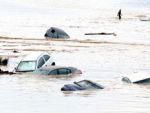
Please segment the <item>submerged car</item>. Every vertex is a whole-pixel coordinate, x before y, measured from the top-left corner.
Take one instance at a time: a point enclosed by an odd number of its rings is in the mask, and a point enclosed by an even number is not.
[[[38,69],[37,69],[34,71],[33,72],[34,74],[43,75],[61,75],[76,74],[82,74],[81,70],[76,69],[78,68],[72,67],[58,66],[49,66],[45,67],[42,67]]]
[[[70,37],[66,32],[61,29],[55,27],[51,27],[51,28],[47,30],[44,36],[48,39],[50,38],[61,39],[70,38]]]
[[[45,52],[34,52],[26,56],[22,59],[18,65],[15,70],[17,72],[30,72],[35,70],[43,66],[54,65],[55,65],[55,62],[54,62],[52,57],[51,57],[49,53]]]
[[[104,86],[101,85],[96,83],[89,80],[81,80],[83,81],[75,82],[73,83],[75,84],[70,84],[64,85],[61,89],[61,91],[73,91],[82,90],[95,89],[104,89]]]
[[[140,71],[142,72],[138,72],[124,76],[122,77],[122,81],[128,83],[141,83],[150,82],[150,74],[146,72]]]

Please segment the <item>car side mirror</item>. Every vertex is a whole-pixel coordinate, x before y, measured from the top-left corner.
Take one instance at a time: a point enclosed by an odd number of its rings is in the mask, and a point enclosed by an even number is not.
[[[51,65],[54,66],[56,65],[54,61]]]

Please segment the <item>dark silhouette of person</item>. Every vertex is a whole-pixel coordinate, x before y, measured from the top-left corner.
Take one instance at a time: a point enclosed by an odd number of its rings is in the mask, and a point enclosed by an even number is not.
[[[121,8],[118,12],[117,16],[119,17],[119,20],[121,20],[122,13],[121,12]]]

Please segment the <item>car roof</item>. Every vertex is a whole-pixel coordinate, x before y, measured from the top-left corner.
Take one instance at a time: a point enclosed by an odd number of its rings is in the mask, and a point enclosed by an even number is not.
[[[150,74],[143,71],[139,71],[141,72],[138,72],[124,76],[125,77],[126,77],[133,83],[145,80],[145,79],[149,79],[150,78]]]
[[[47,52],[33,52],[25,56],[22,60],[23,61],[34,61],[38,59],[40,55],[41,56],[43,54],[49,55],[48,54]]]
[[[72,69],[72,67],[62,66],[43,66],[45,67],[41,67],[40,69],[51,70],[57,69],[64,68]]]

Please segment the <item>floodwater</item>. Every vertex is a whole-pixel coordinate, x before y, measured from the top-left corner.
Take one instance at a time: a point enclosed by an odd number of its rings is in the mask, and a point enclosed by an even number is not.
[[[121,82],[121,77],[134,72],[143,71],[150,73],[150,29],[149,31],[150,21],[140,21],[141,18],[150,19],[150,12],[149,14],[150,3],[148,0],[134,0],[130,1],[128,0],[124,1],[120,0],[106,0],[108,1],[93,0],[88,2],[85,0],[78,1],[68,0],[41,0],[43,1],[37,0],[35,5],[35,0],[16,0],[12,1],[6,0],[0,0],[0,11],[1,15],[0,22],[0,56],[5,56],[10,58],[8,67],[0,67],[3,69],[12,71],[24,55],[25,55],[33,51],[47,51],[51,53],[54,58],[56,65],[73,66],[81,69],[83,74],[72,77],[58,78],[28,74],[2,75],[0,77],[0,112],[3,113],[149,113],[150,107],[150,83],[144,84],[126,84]],[[65,84],[70,84],[75,81],[83,80],[84,79],[92,80],[106,87],[102,90],[94,90],[70,92],[61,92],[60,89]],[[72,37],[67,40],[45,40],[43,35],[50,26],[55,26],[63,29]],[[110,33],[115,32],[117,36],[108,35],[108,36],[103,35],[99,36],[88,36],[83,34],[88,33],[96,33],[99,32],[106,32]],[[122,8],[123,17],[121,21],[117,19],[116,14],[120,7]],[[13,50],[17,50],[19,53],[13,53]]]
[[[27,74],[5,75],[0,75],[0,95],[1,103],[0,108],[2,113],[13,113],[11,112],[20,113],[27,113],[25,112],[34,113],[48,113],[50,112],[57,113],[61,112],[62,113],[70,112],[89,113],[93,112],[97,113],[101,112],[102,113],[148,113],[150,105],[150,84],[139,85],[133,84],[125,84],[121,82],[121,76],[138,71],[149,71],[150,59],[149,60],[150,52],[150,45],[143,45],[125,44],[119,43],[95,42],[89,40],[85,41],[71,40],[66,41],[62,40],[38,40],[16,39],[1,39],[0,42],[3,48],[1,52],[10,57],[9,66],[14,65],[19,62],[18,57],[22,57],[23,55],[31,52],[32,51],[49,51],[53,55],[57,65],[62,65],[73,66],[78,68],[82,70],[83,74],[75,76],[71,78],[68,77],[64,78],[52,78],[47,76],[43,76]],[[106,87],[104,90],[95,90],[71,92],[60,92],[61,87],[65,84],[69,84],[75,81],[83,80],[84,79],[88,79],[103,85]],[[13,53],[12,50],[17,49],[20,53]]]

